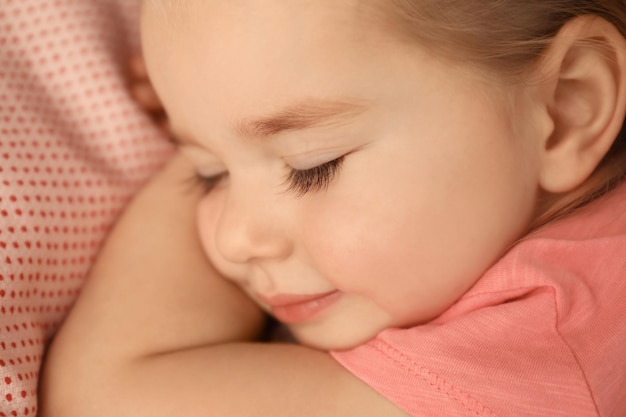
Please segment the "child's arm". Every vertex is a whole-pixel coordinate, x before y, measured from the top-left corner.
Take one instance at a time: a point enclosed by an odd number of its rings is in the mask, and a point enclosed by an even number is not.
[[[195,234],[194,207],[200,195],[189,191],[183,180],[192,172],[182,158],[176,158],[133,201],[109,238],[78,301],[50,350],[43,373],[41,392],[40,417],[158,416],[273,416],[399,416],[405,414],[342,368],[328,354],[293,345],[257,344],[251,342],[262,326],[262,314],[240,291],[219,277],[205,259]]]

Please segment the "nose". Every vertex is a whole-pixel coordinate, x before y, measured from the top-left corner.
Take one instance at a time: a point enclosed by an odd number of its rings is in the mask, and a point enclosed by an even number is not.
[[[225,198],[217,223],[215,233],[215,243],[217,251],[226,260],[233,263],[242,264],[267,259],[283,259],[289,256],[292,250],[292,242],[288,230],[288,217],[285,203],[281,203],[279,195],[270,200],[265,194],[252,191],[237,191],[231,188]]]

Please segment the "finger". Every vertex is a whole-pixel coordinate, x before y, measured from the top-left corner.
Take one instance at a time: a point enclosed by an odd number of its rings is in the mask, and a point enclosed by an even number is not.
[[[143,109],[149,112],[155,112],[162,111],[163,107],[156,93],[152,87],[149,83],[139,83],[131,86],[130,91],[132,96]]]
[[[162,117],[157,119],[155,122],[159,129],[169,136],[171,133],[169,124],[169,120],[165,115]]]
[[[147,79],[148,77],[147,69],[143,57],[140,55],[133,55],[129,60],[129,70],[132,78],[137,79]]]

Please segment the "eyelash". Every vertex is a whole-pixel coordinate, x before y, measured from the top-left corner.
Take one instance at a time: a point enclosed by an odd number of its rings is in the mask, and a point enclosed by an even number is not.
[[[208,193],[213,190],[219,181],[223,179],[227,174],[221,174],[209,177],[203,176],[199,173],[195,173],[188,181],[193,188],[199,187],[204,194]]]
[[[287,191],[295,193],[299,197],[311,192],[317,192],[326,190],[332,181],[339,172],[346,157],[342,156],[336,159],[312,168],[305,170],[298,170],[292,169],[285,182],[288,186]]]
[[[286,191],[295,193],[299,198],[310,192],[317,192],[326,190],[332,181],[339,172],[345,159],[345,155],[315,167],[304,170],[300,170],[292,169],[285,181]],[[222,174],[209,177],[205,177],[199,174],[195,174],[191,179],[195,185],[201,187],[205,194],[209,192],[228,174]]]

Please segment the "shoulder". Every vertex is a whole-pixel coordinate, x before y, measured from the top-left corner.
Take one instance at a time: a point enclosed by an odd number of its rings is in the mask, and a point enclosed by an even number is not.
[[[478,283],[450,309],[430,323],[409,329],[390,329],[371,342],[351,351],[332,353],[338,361],[385,395],[417,415],[425,410],[436,416],[446,409],[455,415],[490,415],[513,414],[542,416],[550,409],[572,416],[594,416],[599,408],[602,415],[620,415],[626,413],[626,406],[618,403],[626,394],[626,367],[622,366],[626,336],[626,185],[621,187],[570,217],[543,229],[518,244],[484,275]],[[562,398],[570,399],[564,405]]]

